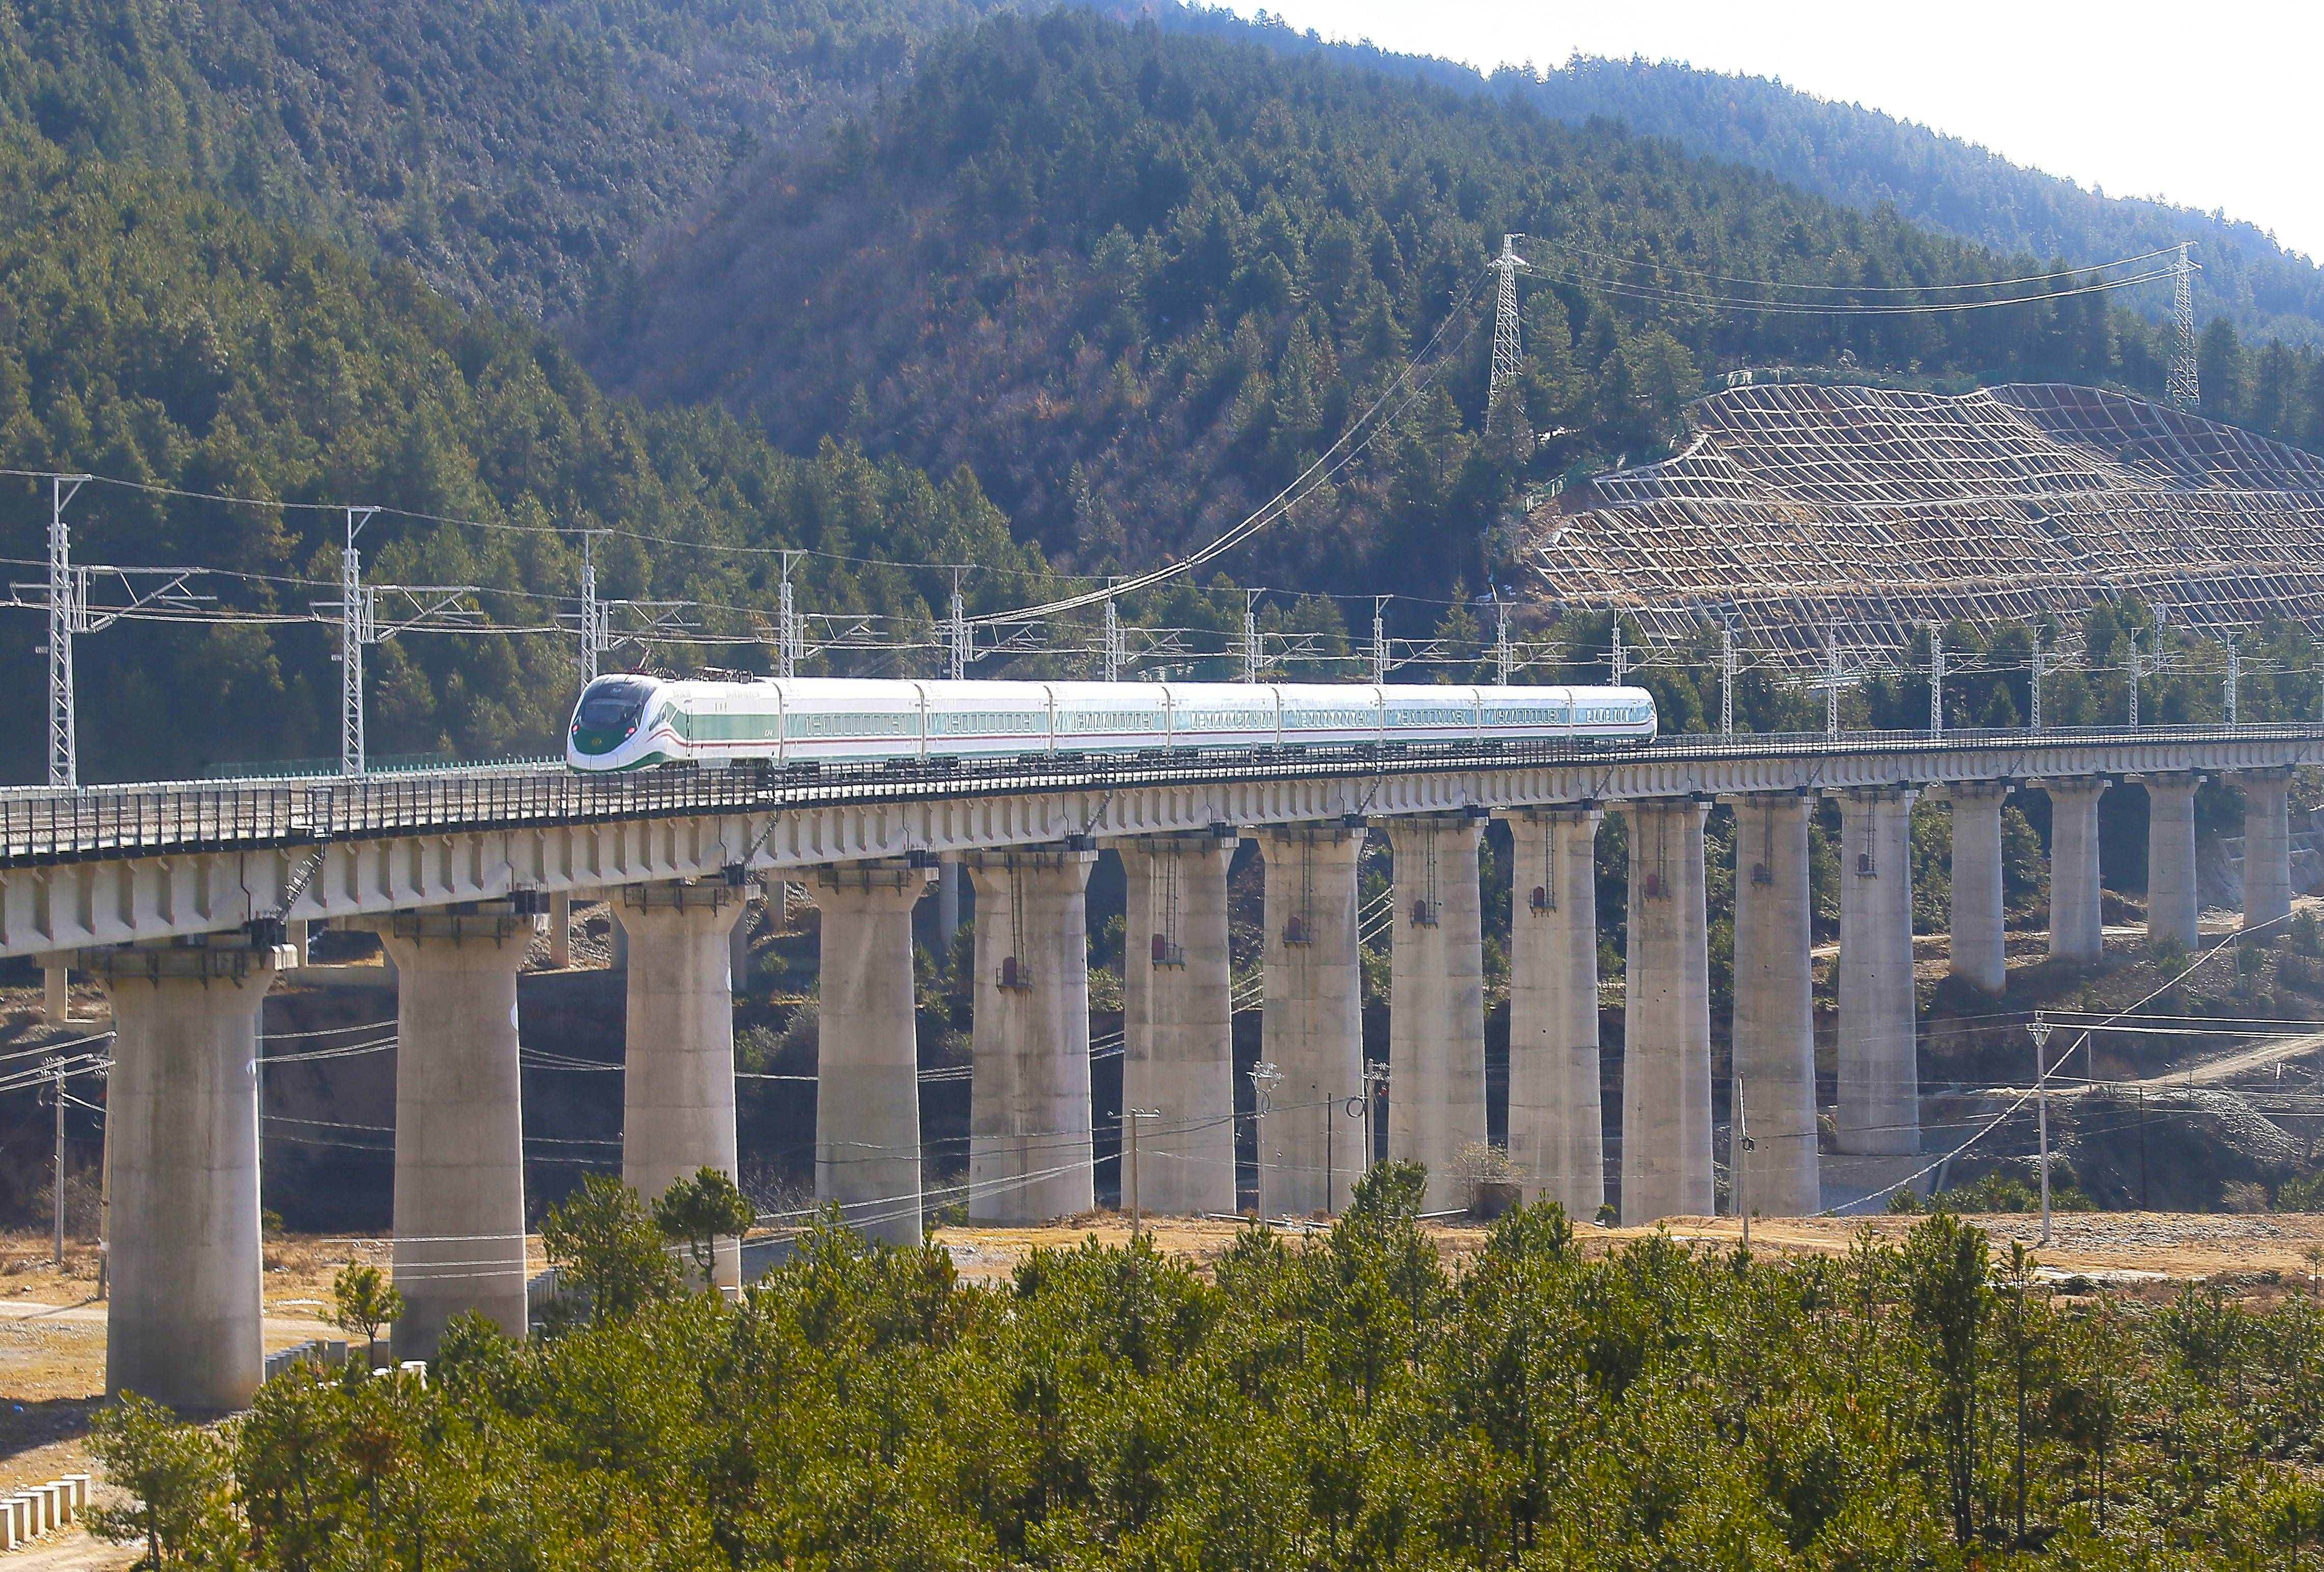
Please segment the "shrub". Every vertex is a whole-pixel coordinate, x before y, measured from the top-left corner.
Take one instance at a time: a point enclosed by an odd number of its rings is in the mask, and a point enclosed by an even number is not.
[[[2273,1200],[2273,1209],[2285,1212],[2324,1212],[2324,1169],[2314,1172],[2288,1179],[2278,1186]]]
[[[2324,957],[2324,921],[2314,907],[2302,907],[2293,915],[2288,926],[2288,933],[2292,951],[2301,955],[2312,958]]]
[[[128,1505],[89,1507],[84,1519],[92,1533],[116,1543],[146,1542],[148,1565],[161,1567],[165,1556],[173,1561],[197,1526],[219,1505],[228,1479],[226,1457],[212,1437],[177,1418],[163,1405],[132,1393],[96,1415],[89,1441],[110,1482],[135,1497]]]

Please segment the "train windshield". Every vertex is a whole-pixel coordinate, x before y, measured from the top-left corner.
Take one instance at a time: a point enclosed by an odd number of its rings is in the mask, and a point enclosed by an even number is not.
[[[614,680],[593,684],[583,694],[576,717],[576,725],[595,731],[608,731],[630,728],[637,722],[651,691],[650,685],[644,682]]]

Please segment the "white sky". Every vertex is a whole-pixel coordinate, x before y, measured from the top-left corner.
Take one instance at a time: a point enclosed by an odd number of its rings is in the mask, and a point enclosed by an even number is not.
[[[2122,196],[2149,196],[2255,223],[2290,248],[2324,258],[2324,140],[2317,135],[2324,88],[2324,1],[2224,0],[2196,5],[2124,0],[2093,5],[1980,0],[1222,0],[1243,16],[1263,9],[1303,30],[1490,68],[1503,62],[1561,65],[1572,53],[1682,60],[1707,69],[1772,77],[1825,98],[1853,102],[1986,145],[2007,159]]]

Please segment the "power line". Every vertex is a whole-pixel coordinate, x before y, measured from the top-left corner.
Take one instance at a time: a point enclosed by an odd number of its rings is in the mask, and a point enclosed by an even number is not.
[[[2121,279],[2109,279],[2066,289],[1985,301],[1945,301],[1903,304],[1781,302],[1746,298],[1707,295],[1634,284],[1568,267],[1563,273],[1572,282],[1596,287],[1618,297],[1668,305],[1766,315],[1816,317],[1875,317],[1960,313],[2022,306],[2119,290],[2174,276],[2172,269],[2158,269]]]
[[[1784,281],[1711,272],[1660,259],[1650,261],[1593,251],[1565,241],[1551,239],[1548,243],[1567,253],[1612,265],[1681,271],[1706,281],[1773,290],[1807,290],[1858,295],[1904,293],[1921,295],[1949,291],[2005,288],[2097,272],[2173,254],[2183,248],[2175,244],[2103,262],[2067,266],[2006,279],[1887,286]]]
[[[1388,424],[1424,395],[1430,382],[1425,371],[1452,324],[1468,316],[1468,309],[1489,269],[1476,272],[1422,348],[1366,410],[1345,428],[1333,446],[1238,525],[1181,560],[1099,590],[1010,611],[988,613],[971,619],[955,618],[956,624],[972,629],[1027,621],[1095,604],[1115,595],[1138,592],[1185,574],[1227,552],[1266,528],[1364,452]],[[1464,344],[1476,326],[1474,318],[1452,347]],[[1393,398],[1397,402],[1385,418],[1380,418]]]

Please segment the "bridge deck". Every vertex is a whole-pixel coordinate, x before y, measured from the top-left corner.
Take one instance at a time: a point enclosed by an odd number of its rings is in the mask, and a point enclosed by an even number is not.
[[[554,768],[489,767],[347,778],[306,777],[0,790],[0,869],[97,860],[263,850],[374,839],[1057,793],[1085,793],[1241,782],[1349,780],[1488,771],[1696,765],[1829,759],[1885,764],[1891,779],[2033,778],[2049,771],[2090,773],[2140,767],[2104,754],[2274,744],[2266,762],[2306,762],[2324,752],[2324,724],[2015,730],[1675,736],[1641,746],[1580,747],[1563,743],[1201,751],[1132,756],[1047,755],[992,760],[908,760],[653,770],[599,777]]]

